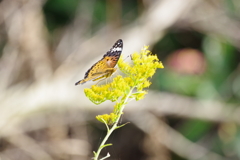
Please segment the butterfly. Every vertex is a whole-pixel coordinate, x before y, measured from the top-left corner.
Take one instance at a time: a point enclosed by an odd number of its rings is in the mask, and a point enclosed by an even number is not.
[[[123,42],[120,38],[119,40],[117,40],[111,49],[104,55],[102,59],[95,63],[85,74],[84,79],[81,80],[75,83],[75,85],[82,84],[92,80],[92,81],[103,80],[111,76],[117,69],[113,67],[115,67],[119,59],[122,52],[123,46]]]

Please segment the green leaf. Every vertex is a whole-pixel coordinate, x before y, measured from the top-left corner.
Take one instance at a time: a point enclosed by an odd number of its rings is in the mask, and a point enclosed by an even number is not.
[[[124,126],[129,123],[131,122],[128,122],[126,123],[116,127],[115,129],[118,129]]]
[[[113,144],[106,144],[101,146],[100,145],[100,149],[104,148],[108,146],[111,146]]]

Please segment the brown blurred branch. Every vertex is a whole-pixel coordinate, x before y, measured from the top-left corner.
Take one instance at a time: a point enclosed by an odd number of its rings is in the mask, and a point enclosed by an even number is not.
[[[45,35],[44,26],[43,16],[42,11],[42,1],[33,1],[29,0],[25,1],[20,1],[15,0],[11,1],[3,1],[0,5],[1,13],[3,13],[2,17],[3,17],[6,28],[7,36],[7,43],[4,48],[3,57],[1,60],[2,67],[5,67],[1,71],[1,76],[4,80],[4,83],[2,84],[2,88],[5,88],[12,83],[16,81],[21,81],[25,76],[29,79],[33,79],[36,81],[40,81],[43,79],[49,78],[52,73],[52,70],[49,52]],[[32,72],[29,75],[28,71]]]
[[[226,160],[226,158],[222,157],[222,156],[210,151],[210,150],[190,141],[163,122],[161,121],[153,115],[148,113],[145,111],[142,112],[139,112],[137,115],[135,111],[135,113],[130,115],[129,118],[132,121],[141,129],[147,134],[150,136],[152,136],[154,140],[163,145],[169,149],[182,157],[189,159],[209,159]],[[164,133],[162,132],[164,129]]]
[[[131,104],[130,103],[131,107],[127,107],[126,110],[132,111],[140,108],[143,110],[153,110],[155,114],[160,115],[166,116],[167,115],[174,115],[180,117],[200,119],[217,122],[227,122],[229,121],[234,122],[240,124],[240,111],[239,107],[227,104],[217,101],[209,101],[199,100],[192,98],[187,97],[173,94],[165,93],[160,93],[151,91],[147,96],[144,100],[144,101]]]
[[[112,31],[112,30],[109,31],[107,26],[101,30],[93,37],[83,41],[82,36],[74,37],[74,43],[77,43],[76,48],[70,50],[74,51],[67,59],[59,69],[60,70],[64,70],[64,68],[69,66],[69,63],[76,66],[81,67],[92,59],[93,63],[102,56],[98,53],[103,53],[107,51],[100,48],[109,48],[109,44],[104,42],[115,42],[117,37],[124,39],[124,50],[122,54],[128,55],[142,48],[146,44],[150,45],[153,44],[163,36],[166,29],[175,23],[183,14],[187,14],[193,8],[198,4],[199,0],[187,0],[183,1],[173,0],[163,0],[161,1],[155,1],[151,4],[146,12],[138,19],[130,25],[125,27],[122,29]],[[73,31],[74,30],[81,28],[79,24],[68,30],[64,36],[69,38]],[[113,36],[106,38],[106,32],[108,32],[108,34]],[[97,57],[93,61],[92,57]],[[81,71],[80,75],[85,74]],[[57,48],[57,52],[61,50]],[[84,68],[84,72],[87,69],[88,68]],[[68,41],[73,42],[71,41],[68,38]],[[120,37],[118,36],[122,33]],[[138,39],[142,39],[141,41]],[[95,47],[88,47],[93,46]],[[63,40],[66,41],[66,39]],[[73,46],[73,44],[70,45]]]
[[[28,136],[24,134],[20,133],[13,136],[8,137],[8,141],[10,142],[24,151],[32,158],[35,160],[41,160],[45,159],[46,160],[53,160],[49,154],[45,151],[43,149],[35,140]]]

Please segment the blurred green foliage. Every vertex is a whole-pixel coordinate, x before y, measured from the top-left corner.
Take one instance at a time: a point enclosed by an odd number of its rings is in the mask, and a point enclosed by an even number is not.
[[[96,32],[99,28],[100,30],[103,25],[106,25],[107,17],[108,14],[113,14],[110,12],[106,12],[108,11],[107,7],[111,8],[115,6],[107,6],[108,4],[106,0],[91,0],[87,1],[83,0],[48,0],[45,4],[43,8],[43,10],[49,31],[53,31],[66,25],[70,24],[75,17],[77,13],[83,14],[81,15],[83,18],[85,13],[77,12],[79,8],[86,8],[88,9],[86,10],[91,10],[93,12],[90,18],[91,18],[91,27],[89,28],[89,32]],[[120,12],[121,21],[123,25],[126,24],[133,22],[140,14],[143,8],[142,5],[141,1],[133,0],[135,1],[122,0],[124,1],[119,1],[121,5]],[[89,4],[90,3],[93,5],[89,6]]]
[[[79,0],[48,0],[45,4],[43,8],[44,14],[45,12],[45,17],[47,24],[47,26],[49,29],[51,31],[61,26],[63,26],[69,24],[73,19],[76,12],[77,7],[79,3]]]
[[[240,100],[239,93],[240,84],[239,77],[239,69],[240,55],[238,49],[231,45],[227,40],[222,37],[212,36],[201,34],[193,31],[189,32],[183,31],[179,31],[175,32],[170,30],[168,34],[155,45],[153,49],[153,53],[157,53],[161,60],[162,59],[165,66],[165,70],[159,70],[156,77],[154,76],[152,88],[157,88],[160,90],[170,92],[202,99],[215,100],[227,103],[239,104]],[[206,147],[221,155],[236,158],[236,153],[239,153],[239,128],[238,128],[231,141],[226,143],[219,137],[219,124],[195,119],[177,119],[169,117],[168,119],[170,126],[173,122],[178,125],[174,126],[180,133],[193,142],[208,142]],[[168,66],[167,58],[176,51],[185,48],[192,48],[200,50],[206,62],[206,68],[203,74],[185,74],[177,73]],[[183,159],[173,154],[174,159]],[[227,155],[231,153],[233,155]]]
[[[236,78],[234,74],[237,70],[237,67],[240,60],[239,51],[235,48],[228,42],[222,38],[215,37],[211,37],[207,35],[200,35],[199,33],[193,32],[188,38],[191,40],[184,40],[183,35],[185,32],[187,37],[190,34],[183,31],[182,35],[178,33],[176,34],[171,32],[162,39],[153,49],[153,53],[158,53],[160,58],[162,57],[163,63],[170,53],[171,55],[174,51],[185,48],[193,48],[201,51],[204,58],[206,62],[206,69],[204,73],[200,74],[180,74],[173,71],[166,64],[166,69],[162,71],[159,71],[158,75],[154,81],[153,85],[156,85],[152,88],[156,88],[156,86],[161,90],[169,91],[189,96],[193,96],[206,99],[212,99],[212,98],[220,100],[231,101],[239,102],[238,95],[236,95],[232,89],[232,84]]]

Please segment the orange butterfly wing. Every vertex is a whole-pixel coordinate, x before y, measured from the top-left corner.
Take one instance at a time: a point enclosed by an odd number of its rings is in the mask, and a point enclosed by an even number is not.
[[[75,85],[82,84],[86,83],[86,82],[91,80],[95,81],[104,78],[106,78],[112,75],[116,70],[116,68],[114,68],[116,65],[119,59],[122,52],[123,46],[123,42],[120,38],[113,46],[103,57],[103,58],[93,65],[85,74],[84,79],[81,80],[75,83]]]

